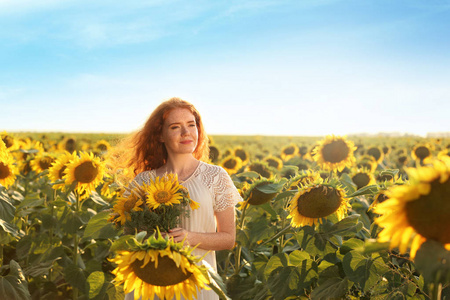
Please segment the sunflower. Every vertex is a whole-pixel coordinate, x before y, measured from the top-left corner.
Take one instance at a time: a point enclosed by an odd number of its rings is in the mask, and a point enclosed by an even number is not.
[[[18,140],[4,131],[1,135],[1,139],[9,152],[15,150],[19,148],[19,145]]]
[[[111,148],[111,146],[109,142],[105,140],[100,140],[96,142],[94,146],[94,151],[97,152],[101,153],[106,152]]]
[[[234,154],[235,156],[240,158],[241,160],[243,165],[247,164],[249,161],[249,156],[248,152],[241,147],[236,147],[234,150]]]
[[[376,161],[375,157],[374,157],[370,155],[364,155],[360,157],[359,156],[356,166],[360,169],[364,168],[370,171],[370,172],[374,172],[376,169],[378,165],[377,161]]]
[[[52,164],[53,165],[49,168],[49,172],[48,176],[51,181],[53,184],[53,189],[60,189],[64,187],[66,185],[63,183],[56,183],[57,181],[62,180],[65,174],[64,172],[67,168],[67,164],[72,160],[76,158],[76,155],[71,153],[67,151],[66,151],[60,155]]]
[[[0,151],[0,184],[7,188],[8,187],[13,184],[14,184],[18,171],[15,165],[14,164],[14,160],[12,156],[11,156],[4,150],[5,151]]]
[[[38,153],[44,153],[44,149],[43,144],[39,141],[33,141],[30,139],[24,139],[26,140],[19,141],[19,149],[16,153],[15,155],[18,161],[25,161],[29,158],[30,154],[32,155]]]
[[[338,184],[334,183],[315,183],[305,186],[297,192],[295,196],[289,201],[289,215],[287,218],[291,218],[291,226],[296,227],[306,226],[307,225],[312,226],[315,224],[323,222],[325,218],[335,213],[339,221],[342,220],[350,206],[344,190],[338,185]]]
[[[392,147],[388,145],[384,145],[382,148],[383,153],[385,156],[389,155],[392,149]]]
[[[414,160],[423,162],[427,162],[432,156],[432,152],[433,148],[430,144],[424,143],[420,143],[415,146],[414,147],[411,153],[411,156]]]
[[[30,163],[32,170],[33,170],[37,173],[39,173],[44,172],[44,171],[49,169],[55,161],[55,157],[54,156],[47,153],[42,153],[35,156],[35,157]]]
[[[313,158],[323,170],[336,170],[341,171],[347,166],[352,166],[355,162],[355,158],[353,153],[356,149],[353,142],[345,140],[345,137],[330,135],[323,140],[318,142],[318,146],[313,151]]]
[[[375,160],[377,164],[379,164],[383,161],[384,157],[384,153],[383,150],[376,146],[371,146],[367,151],[367,155],[368,155],[372,156]]]
[[[378,241],[383,242],[390,242],[390,248],[398,247],[401,253],[405,253],[410,245],[410,255],[413,259],[417,251],[422,243],[429,239],[437,241],[443,244],[448,249],[450,249],[450,179],[450,159],[432,161],[430,166],[414,168],[409,168],[406,170],[411,184],[391,187],[386,193],[389,199],[380,204],[375,208],[375,212],[381,215],[375,221],[379,226],[385,228],[378,234]]]
[[[294,144],[290,144],[282,148],[281,153],[281,159],[284,161],[286,161],[298,155],[298,150],[299,152],[298,146]]]
[[[266,203],[273,199],[279,192],[280,187],[278,182],[273,178],[271,179],[263,178],[256,181],[246,188],[244,194],[245,204],[256,205],[261,205]]]
[[[197,295],[197,290],[208,289],[209,280],[206,267],[202,265],[196,265],[202,260],[192,255],[193,248],[183,248],[183,242],[175,243],[172,239],[166,240],[160,236],[156,239],[154,234],[143,243],[136,242],[136,246],[130,250],[119,250],[115,258],[110,260],[118,265],[112,272],[115,276],[115,286],[123,285],[124,291],[126,293],[134,292],[134,299],[148,299],[153,300],[156,295],[160,299],[180,299],[181,295],[186,299],[194,299]]]
[[[109,220],[111,222],[115,222],[116,224],[121,223],[119,224],[124,225],[127,220],[131,220],[130,211],[143,211],[143,208],[141,207],[144,203],[139,194],[131,192],[126,196],[122,196],[118,199],[116,204],[113,207],[113,212]]]
[[[158,208],[161,205],[167,206],[167,205],[171,206],[174,204],[180,204],[183,197],[182,193],[180,191],[180,186],[178,182],[178,178],[176,174],[167,174],[161,177],[156,177],[155,180],[151,180],[151,184],[143,184],[143,188],[146,194],[146,202],[149,208],[154,209]]]
[[[359,189],[366,186],[375,184],[376,180],[373,174],[368,170],[364,168],[362,169],[354,169],[350,174],[350,176],[353,182],[357,187],[357,189]]]
[[[104,164],[100,159],[101,158],[94,157],[93,153],[81,152],[79,157],[76,157],[68,163],[66,168],[64,171],[65,175],[62,177],[66,181],[66,185],[70,185],[76,181],[76,185],[75,190],[80,194],[86,192],[89,194],[94,191],[96,186],[101,183],[105,169]]]
[[[266,157],[262,160],[265,162],[271,167],[280,171],[283,166],[283,161],[279,158],[271,155]]]
[[[224,159],[223,160],[220,165],[226,170],[229,175],[235,174],[242,166],[242,161],[239,157],[233,156],[229,156]]]
[[[250,164],[246,166],[245,170],[248,171],[252,171],[257,173],[261,176],[266,178],[270,178],[272,176],[273,172],[267,163],[263,161],[255,161]]]
[[[64,150],[69,152],[72,153],[77,149],[77,142],[75,138],[71,137],[69,138],[65,138],[60,142],[58,143],[57,148],[60,150],[64,151]]]
[[[299,174],[291,179],[289,185],[289,190],[294,190],[315,182],[320,181],[321,178],[320,173],[312,171],[313,170],[305,170],[307,171],[303,171]]]
[[[209,145],[209,159],[213,162],[217,162],[220,156],[220,152],[218,148],[217,147],[213,145]]]

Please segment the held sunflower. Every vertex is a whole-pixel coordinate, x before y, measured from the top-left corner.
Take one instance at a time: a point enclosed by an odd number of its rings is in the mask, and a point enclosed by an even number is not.
[[[335,171],[342,171],[346,166],[351,167],[355,162],[355,158],[353,153],[356,149],[352,141],[347,141],[344,137],[329,135],[323,140],[318,142],[317,146],[313,151],[313,158],[322,169],[326,170]]]
[[[291,218],[291,224],[293,227],[310,226],[323,222],[325,218],[335,213],[339,221],[342,220],[350,206],[344,190],[339,186],[333,183],[322,183],[320,184],[311,184],[304,187],[292,198],[289,204],[289,215],[287,218]]]
[[[157,240],[154,234],[143,243],[137,242],[136,247],[130,250],[126,250],[118,251],[116,257],[110,260],[119,266],[111,272],[116,276],[115,281],[115,285],[123,285],[125,293],[134,292],[135,299],[141,298],[153,300],[156,295],[160,299],[180,299],[181,294],[186,299],[195,299],[197,295],[197,290],[208,289],[209,282],[206,267],[202,265],[197,265],[201,259],[193,256],[191,248],[183,248],[182,243],[175,243],[172,239],[167,240],[159,236]]]
[[[157,177],[148,184],[143,183],[143,188],[146,195],[146,203],[150,209],[157,209],[160,205],[167,206],[171,206],[174,204],[180,204],[183,197],[182,193],[181,193],[177,175],[173,174],[167,174],[161,177]]]
[[[401,253],[406,253],[408,247],[410,247],[410,255],[413,259],[417,251],[422,243],[429,239],[437,241],[445,245],[447,249],[450,249],[450,182],[450,159],[432,161],[432,166],[413,168],[406,169],[411,183],[407,185],[395,186],[386,191],[387,200],[377,205],[374,211],[380,215],[375,221],[379,226],[384,228],[378,235],[379,242],[390,242],[390,248],[398,247]]]
[[[96,187],[98,185],[102,182],[105,168],[103,163],[100,158],[94,157],[93,153],[81,152],[79,157],[76,157],[68,163],[66,168],[64,171],[65,175],[63,177],[67,185],[71,185],[72,183],[76,181],[76,185],[75,190],[80,194],[86,193],[90,194]]]
[[[132,192],[125,196],[121,196],[113,207],[113,212],[108,221],[118,224],[124,225],[127,220],[131,220],[131,211],[143,211],[142,204],[143,206],[144,202],[138,194]]]

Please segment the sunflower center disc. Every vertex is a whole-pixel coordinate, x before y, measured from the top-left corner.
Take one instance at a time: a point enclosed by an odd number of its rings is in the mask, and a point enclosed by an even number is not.
[[[359,189],[365,186],[370,182],[370,178],[367,174],[363,173],[357,173],[352,177],[352,181],[357,185],[357,189]]]
[[[50,157],[46,157],[42,158],[39,162],[39,165],[42,170],[46,170],[51,167],[52,162],[53,164],[54,159]]]
[[[3,138],[3,142],[5,143],[6,148],[11,148],[9,147],[13,146],[14,142],[13,144],[13,138],[10,137],[10,136],[6,136]]]
[[[8,166],[3,163],[0,162],[0,179],[4,179],[7,178],[10,174],[10,170]]]
[[[245,151],[238,149],[240,150],[237,150],[235,151],[235,155],[240,158],[241,158],[242,161],[245,161],[247,158],[247,153],[246,155]]]
[[[341,198],[337,190],[331,187],[319,186],[304,194],[299,197],[298,202],[298,212],[302,215],[309,218],[322,218],[327,216],[333,213],[340,207],[341,203]]]
[[[96,177],[98,174],[98,170],[94,164],[90,161],[86,161],[81,164],[75,168],[75,178],[78,182],[85,183],[89,183],[93,181]]]
[[[430,155],[430,151],[427,147],[423,146],[419,146],[415,151],[416,156],[420,159],[422,159],[422,160]]]
[[[336,163],[340,162],[344,160],[348,157],[349,153],[349,149],[345,141],[341,140],[331,142],[323,147],[322,154],[324,161],[332,163]]]
[[[170,196],[168,192],[166,191],[158,191],[155,196],[155,200],[159,203],[165,203],[169,200]]]
[[[283,150],[284,154],[288,155],[292,155],[295,151],[295,148],[293,147],[289,147]]]
[[[67,141],[65,145],[65,149],[69,152],[71,153],[75,151],[76,145],[76,143],[74,139],[71,139],[67,140]]]
[[[440,242],[444,244],[450,243],[450,180],[440,184],[439,180],[431,181],[431,192],[427,195],[422,195],[416,200],[407,202],[405,206],[408,221],[415,230],[418,233],[428,239],[432,239]]]
[[[231,159],[227,160],[224,164],[224,166],[228,169],[234,169],[237,163],[234,159]]]
[[[149,284],[156,286],[168,286],[177,284],[184,281],[189,278],[193,274],[186,270],[186,274],[181,270],[171,258],[165,256],[163,257],[158,257],[158,266],[159,267],[155,268],[155,263],[150,261],[144,268],[141,268],[143,261],[139,260],[135,260],[131,265],[136,275],[143,281]]]
[[[370,148],[367,153],[371,156],[374,157],[377,162],[381,157],[381,151],[377,148]]]
[[[104,144],[99,144],[97,147],[98,150],[103,152],[106,151],[107,151],[107,146]]]

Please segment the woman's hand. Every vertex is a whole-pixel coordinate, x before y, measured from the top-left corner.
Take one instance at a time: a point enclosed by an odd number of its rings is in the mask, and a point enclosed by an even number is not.
[[[182,228],[171,228],[168,233],[169,237],[172,237],[175,242],[182,242],[184,239],[184,244],[190,246],[188,245],[192,245],[191,241],[193,233],[186,230]]]

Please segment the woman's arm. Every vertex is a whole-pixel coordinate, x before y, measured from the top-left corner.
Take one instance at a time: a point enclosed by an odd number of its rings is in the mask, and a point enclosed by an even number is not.
[[[187,235],[185,242],[192,247],[198,245],[198,249],[211,250],[219,250],[230,249],[234,247],[235,243],[236,228],[235,227],[235,206],[230,206],[224,210],[216,213],[215,214],[217,225],[217,232],[213,233],[209,233],[191,232],[181,228],[174,228],[169,231],[169,236],[173,237],[175,242],[181,242],[185,237]]]

